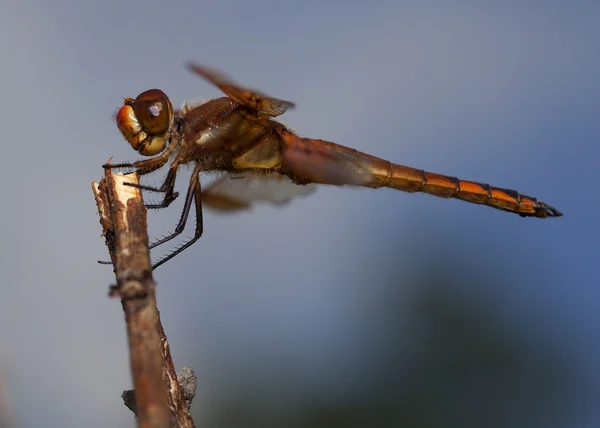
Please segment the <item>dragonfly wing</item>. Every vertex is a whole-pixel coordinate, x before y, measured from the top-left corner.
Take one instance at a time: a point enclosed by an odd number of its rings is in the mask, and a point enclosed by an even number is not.
[[[258,176],[253,174],[237,175],[226,174],[212,183],[203,191],[202,196],[203,205],[217,211],[226,212],[233,212],[251,208],[254,203],[266,202],[275,205],[284,205],[297,196],[311,193],[316,189],[316,185],[299,185],[294,183],[288,177],[280,175]]]
[[[240,86],[224,74],[216,70],[190,62],[188,66],[191,71],[199,75],[221,89],[225,94],[236,102],[245,106],[251,109],[260,115],[274,117],[281,115],[289,108],[293,108],[295,104],[291,102],[269,97],[256,91]]]
[[[373,180],[373,174],[365,161],[366,155],[355,150],[325,141],[305,138],[301,138],[293,134],[283,134],[284,147],[283,156],[283,166],[288,171],[299,181],[336,185],[346,185],[365,186]]]

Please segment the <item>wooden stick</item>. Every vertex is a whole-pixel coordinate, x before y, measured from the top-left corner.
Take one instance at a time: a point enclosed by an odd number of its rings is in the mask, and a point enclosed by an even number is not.
[[[195,427],[177,379],[167,339],[161,324],[157,307],[155,293],[156,285],[152,277],[152,270],[149,256],[146,211],[140,190],[122,183],[140,183],[137,174],[120,175],[108,169],[100,183],[92,183],[100,216],[100,221],[115,271],[117,284],[110,289],[110,295],[120,297],[125,314],[130,354],[130,360],[135,396],[135,410],[139,428]]]

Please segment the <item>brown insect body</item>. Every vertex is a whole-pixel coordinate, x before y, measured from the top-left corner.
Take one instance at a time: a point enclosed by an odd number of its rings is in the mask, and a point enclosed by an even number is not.
[[[516,191],[491,186],[401,165],[343,146],[322,140],[299,137],[280,123],[272,119],[295,105],[291,102],[269,97],[242,87],[215,71],[196,65],[190,65],[191,70],[219,87],[227,96],[173,112],[169,99],[162,91],[155,89],[144,92],[135,99],[127,99],[117,115],[117,123],[125,139],[141,154],[155,157],[130,164],[105,165],[108,167],[135,167],[140,175],[156,170],[172,160],[166,180],[160,188],[137,186],[143,189],[164,193],[164,201],[149,208],[165,208],[178,196],[174,189],[176,175],[180,165],[192,163],[195,167],[188,189],[183,213],[174,233],[153,244],[152,248],[172,239],[183,230],[193,201],[196,208],[196,233],[193,239],[157,263],[155,268],[188,247],[200,237],[202,232],[202,204],[224,211],[233,211],[249,207],[254,200],[268,200],[275,203],[284,203],[293,196],[312,191],[315,184],[350,185],[374,188],[387,187],[408,192],[422,192],[445,198],[456,198],[469,202],[486,205],[526,217],[556,217],[562,215],[558,210],[532,197],[523,195]],[[202,192],[199,179],[199,172],[223,171],[230,173]],[[233,176],[247,172],[251,174],[235,181]],[[268,184],[270,196],[259,188]]]

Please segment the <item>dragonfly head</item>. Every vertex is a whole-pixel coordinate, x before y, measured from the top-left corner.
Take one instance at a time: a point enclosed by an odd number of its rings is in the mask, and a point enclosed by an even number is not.
[[[169,137],[169,130],[173,121],[173,110],[171,102],[165,93],[157,89],[152,89],[141,93],[136,99],[126,98],[116,117],[117,124],[122,134],[132,147],[142,155],[151,156],[161,153],[166,147]]]

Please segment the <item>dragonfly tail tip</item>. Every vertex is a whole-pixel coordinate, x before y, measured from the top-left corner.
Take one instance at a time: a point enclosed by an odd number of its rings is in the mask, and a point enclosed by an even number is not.
[[[560,217],[564,214],[557,209],[551,206],[544,204],[540,207],[540,217],[544,218],[549,217]]]

